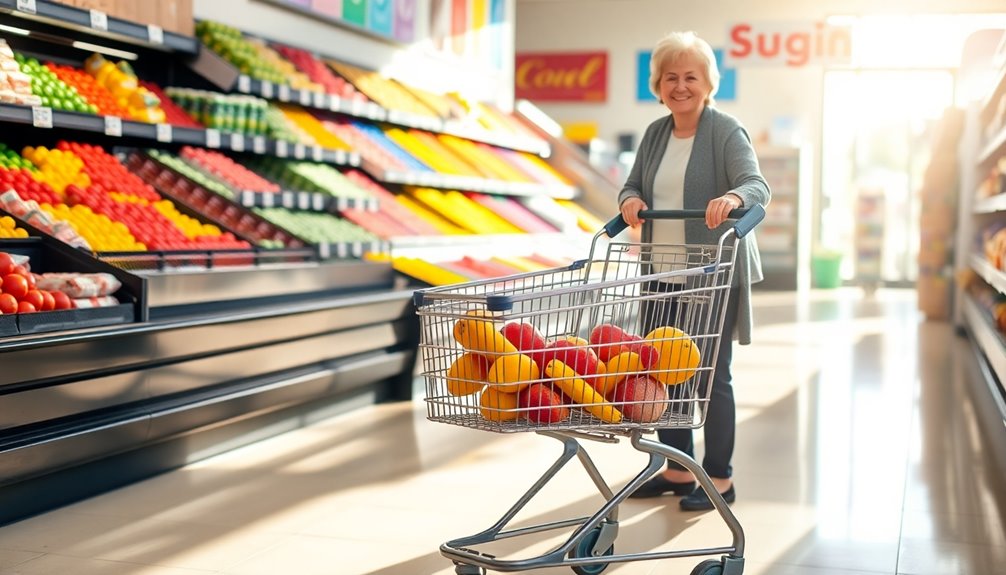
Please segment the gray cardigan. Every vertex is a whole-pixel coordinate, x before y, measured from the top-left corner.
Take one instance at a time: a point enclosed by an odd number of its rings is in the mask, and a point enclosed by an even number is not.
[[[737,118],[706,105],[700,117],[684,180],[684,209],[704,209],[710,201],[730,191],[742,198],[744,207],[759,203],[764,206],[769,203],[771,192],[759,169],[758,162],[749,136]],[[667,115],[651,123],[641,140],[634,163],[625,184],[618,197],[619,206],[628,197],[639,197],[652,209],[657,209],[653,205],[653,189],[656,172],[661,162],[674,125],[673,116]],[[753,325],[751,306],[751,284],[763,281],[761,263],[755,235],[751,233],[742,240],[738,246],[733,285],[739,287],[738,320],[733,337],[743,344],[750,344]],[[687,220],[685,224],[685,243],[690,244],[716,244],[730,223],[710,231],[702,220]],[[651,221],[647,221],[642,230],[642,241],[649,242],[652,236]]]

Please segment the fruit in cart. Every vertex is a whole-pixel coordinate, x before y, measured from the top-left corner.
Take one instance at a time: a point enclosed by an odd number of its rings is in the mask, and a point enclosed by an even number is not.
[[[698,347],[688,334],[678,328],[670,326],[665,326],[654,329],[644,338],[658,350],[659,360],[653,374],[659,380],[666,385],[675,385],[685,382],[693,376],[701,363],[701,356]]]
[[[593,346],[598,357],[601,361],[606,362],[612,357],[622,352],[621,345],[642,339],[625,331],[621,328],[613,324],[607,323],[594,327],[589,336],[589,343]]]
[[[473,310],[466,313],[466,317],[458,320],[454,325],[453,334],[456,341],[469,351],[489,354],[491,359],[504,354],[516,354],[519,350],[512,344],[497,330],[493,321],[489,319],[483,319],[486,313],[481,310]]]
[[[605,398],[584,380],[578,376],[574,370],[557,360],[551,360],[545,368],[545,376],[553,379],[557,387],[568,397],[578,404],[590,414],[607,423],[619,423],[622,419],[622,415],[619,410],[606,402]]]
[[[492,363],[487,376],[488,383],[500,390],[507,393],[516,393],[527,387],[533,382],[540,379],[542,373],[530,356],[516,352],[500,356]]]
[[[668,407],[668,396],[667,387],[660,382],[648,376],[630,376],[616,386],[611,394],[610,400],[618,405],[624,417],[635,422],[652,423],[659,420]]]
[[[509,322],[502,327],[500,331],[507,340],[518,350],[530,356],[535,362],[541,370],[547,362],[541,360],[548,345],[544,336],[533,324],[526,322]]]
[[[497,388],[490,386],[485,389],[480,396],[480,411],[485,419],[496,422],[510,421],[518,419],[520,415],[518,394],[502,392]]]
[[[587,341],[576,338],[569,339],[563,338],[551,342],[543,355],[542,364],[547,365],[549,361],[558,360],[571,368],[581,377],[585,378],[596,374],[599,361],[596,355],[587,345]]]
[[[569,416],[569,410],[563,403],[562,396],[554,391],[549,385],[536,383],[531,385],[519,392],[518,397],[519,407],[528,409],[522,413],[529,422],[537,424],[546,424],[557,423]]]
[[[601,393],[606,397],[611,397],[611,393],[618,384],[629,377],[645,371],[647,371],[639,354],[629,351],[624,351],[609,359],[605,366],[606,376],[601,380],[600,389]]]
[[[475,393],[483,389],[488,378],[489,362],[484,356],[471,353],[465,353],[454,361],[447,371],[446,382],[448,393],[455,396],[463,396]]]

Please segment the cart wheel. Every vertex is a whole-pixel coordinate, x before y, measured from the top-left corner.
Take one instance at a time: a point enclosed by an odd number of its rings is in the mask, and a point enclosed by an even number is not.
[[[723,569],[723,561],[710,559],[702,562],[699,564],[692,570],[691,575],[722,575]]]
[[[486,575],[486,570],[479,566],[463,564],[456,564],[455,571],[456,575]]]
[[[585,535],[576,548],[570,550],[569,555],[570,558],[583,558],[592,556],[592,550],[600,535],[600,527],[597,527]],[[606,569],[609,564],[605,563],[603,564],[572,566],[571,569],[578,575],[598,575]],[[614,549],[613,544],[602,554],[608,556],[613,555]]]

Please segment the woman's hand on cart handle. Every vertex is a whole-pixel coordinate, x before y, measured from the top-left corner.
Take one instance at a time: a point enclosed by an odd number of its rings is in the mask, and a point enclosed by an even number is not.
[[[620,212],[625,223],[634,228],[646,222],[639,217],[639,212],[648,208],[645,202],[637,197],[628,197],[620,206]]]
[[[737,195],[730,191],[722,196],[711,200],[707,206],[705,216],[706,224],[709,229],[714,229],[718,227],[725,221],[730,218],[730,213],[734,210],[741,208],[743,205],[743,200]]]

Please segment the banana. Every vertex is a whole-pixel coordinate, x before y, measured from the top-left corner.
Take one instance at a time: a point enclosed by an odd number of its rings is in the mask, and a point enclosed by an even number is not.
[[[622,421],[622,415],[617,409],[610,405],[604,405],[606,399],[578,376],[574,370],[558,360],[552,360],[547,365],[545,369],[546,376],[554,379],[557,386],[569,397],[574,401],[580,404],[591,414],[605,422],[618,424]]]

